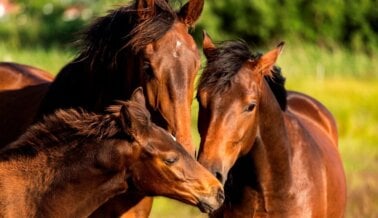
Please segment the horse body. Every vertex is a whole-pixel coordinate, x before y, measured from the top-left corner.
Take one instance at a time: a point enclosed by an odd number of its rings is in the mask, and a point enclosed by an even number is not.
[[[278,100],[267,82],[267,76],[274,81],[276,73],[269,77],[276,59],[282,48],[280,47],[262,56],[254,56],[250,54],[247,46],[241,42],[229,42],[217,49],[206,35],[204,43],[204,51],[208,59],[208,64],[200,80],[198,91],[198,99],[200,104],[198,129],[201,135],[201,142],[199,156],[199,161],[221,181],[225,183],[226,200],[221,209],[212,214],[213,217],[343,217],[346,199],[345,176],[340,156],[337,149],[337,138],[335,122],[328,110],[317,101],[301,93],[291,92],[287,94],[287,108],[283,109],[279,103],[286,99],[285,93],[283,99]]]
[[[223,199],[223,193],[221,185],[211,174],[198,163],[165,131],[151,122],[149,114],[145,107],[143,94],[139,89],[132,97],[131,101],[114,106],[110,110],[111,114],[102,115],[71,109],[58,111],[31,127],[16,141],[0,150],[0,217],[87,217],[96,209],[110,198],[131,189],[150,196],[161,195],[177,199],[189,204],[199,206],[202,211],[209,212],[219,207]],[[132,180],[135,187],[128,187],[128,180]]]
[[[334,145],[338,146],[338,135],[336,122],[334,118],[327,108],[315,99],[309,96],[299,92],[292,91],[288,91],[287,98],[287,111],[293,114],[304,123],[307,123],[307,128],[311,128],[315,131],[321,129],[325,131],[327,136],[332,138]]]
[[[37,113],[40,103],[47,92],[53,78],[53,76],[42,70],[30,66],[13,63],[2,62],[0,65],[0,99],[2,106],[0,109],[0,148],[15,140],[29,127]]]

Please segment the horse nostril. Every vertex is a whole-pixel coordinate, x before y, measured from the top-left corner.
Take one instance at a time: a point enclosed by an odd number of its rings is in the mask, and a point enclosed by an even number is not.
[[[225,195],[223,190],[221,189],[218,190],[217,199],[219,203],[223,203],[225,199]]]
[[[223,183],[223,175],[221,173],[217,172],[216,171],[215,176],[218,180],[219,181],[222,183]]]

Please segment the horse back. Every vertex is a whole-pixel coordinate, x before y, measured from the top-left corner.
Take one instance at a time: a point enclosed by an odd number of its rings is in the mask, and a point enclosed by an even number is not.
[[[33,121],[42,99],[47,92],[50,84],[54,77],[45,71],[25,65],[13,63],[0,63],[0,147],[2,147],[18,138],[29,126]]]
[[[313,129],[313,131],[323,131],[327,137],[329,137],[332,141],[334,146],[338,147],[338,136],[337,125],[335,119],[329,110],[325,106],[315,99],[305,94],[293,91],[288,91],[287,98],[287,111],[296,116],[298,120],[300,120],[303,125],[310,129]]]
[[[54,77],[49,73],[43,70],[30,66],[16,63],[6,62],[0,62],[0,91],[5,90],[13,90],[46,83],[52,81]]]
[[[308,181],[310,185],[304,187],[316,187],[307,191],[311,197],[311,201],[307,204],[313,204],[313,208],[318,208],[318,212],[323,211],[327,217],[343,217],[346,200],[346,184],[345,175],[340,154],[337,147],[338,139],[336,121],[330,112],[318,101],[306,95],[296,92],[288,92],[288,108],[286,112],[286,125],[292,146],[293,162],[294,168],[293,172],[295,180],[295,187],[301,187],[304,180]],[[296,190],[301,194],[302,190]]]

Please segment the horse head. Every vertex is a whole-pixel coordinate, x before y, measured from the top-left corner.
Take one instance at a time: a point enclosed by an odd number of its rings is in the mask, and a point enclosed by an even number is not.
[[[282,48],[282,43],[275,49],[263,55],[251,55],[248,47],[244,42],[238,41],[227,42],[221,45],[217,48],[208,36],[204,33],[204,41],[203,48],[208,61],[207,65],[199,82],[197,98],[199,102],[199,118],[198,127],[201,137],[201,141],[199,155],[199,162],[212,172],[223,184],[226,181],[229,170],[235,163],[238,158],[248,153],[251,149],[259,133],[260,113],[265,113],[259,109],[263,89],[262,85],[265,81],[263,76],[270,75],[274,64]]]
[[[151,122],[149,113],[145,106],[145,99],[142,89],[140,88],[134,92],[130,101],[124,103],[116,114],[118,118],[118,122],[127,139],[124,146],[120,145],[116,151],[122,156],[126,158],[119,163],[126,163],[127,167],[126,171],[135,186],[143,193],[149,196],[161,195],[179,200],[189,204],[198,206],[203,212],[210,212],[218,208],[223,203],[224,195],[222,185],[179,144],[172,135],[165,130]],[[110,156],[115,157],[120,155],[106,155],[106,158]],[[110,164],[114,164],[114,159],[110,160]],[[122,158],[115,158],[121,161]]]
[[[169,13],[161,11],[169,10],[166,1],[142,0],[138,4],[138,14],[141,23],[135,31],[135,34],[131,42],[134,46],[142,55],[142,59],[140,59],[141,69],[143,69],[141,81],[145,81],[143,87],[146,92],[146,96],[149,108],[153,110],[152,116],[153,120],[168,130],[187,150],[190,154],[194,155],[195,148],[192,142],[190,130],[191,126],[191,106],[194,90],[194,79],[200,67],[200,56],[196,45],[192,37],[189,33],[189,29],[199,17],[204,4],[204,0],[191,0],[169,19],[164,19],[165,23],[172,22],[168,29],[157,39],[141,46],[139,42],[144,41],[143,39],[159,31],[163,31],[162,26],[159,21],[163,18],[156,17],[156,15],[163,17]]]

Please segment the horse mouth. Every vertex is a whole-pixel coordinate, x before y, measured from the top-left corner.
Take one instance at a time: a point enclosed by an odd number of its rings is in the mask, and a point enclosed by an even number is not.
[[[202,201],[201,201],[197,204],[199,205],[197,205],[201,212],[206,213],[210,213],[214,211],[214,208],[207,203],[206,203]]]

